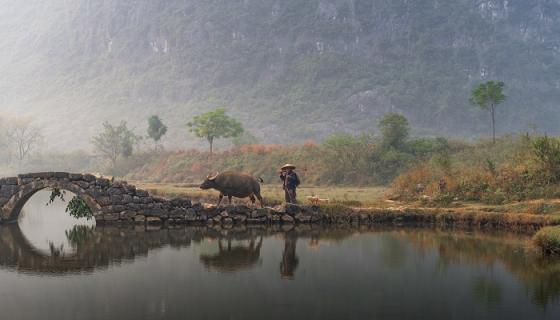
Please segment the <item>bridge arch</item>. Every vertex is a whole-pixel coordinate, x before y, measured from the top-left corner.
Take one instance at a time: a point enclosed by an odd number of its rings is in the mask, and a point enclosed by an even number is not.
[[[11,196],[6,204],[1,208],[2,220],[10,222],[17,221],[22,208],[29,199],[36,193],[41,190],[48,189],[56,189],[65,190],[73,193],[84,201],[94,214],[101,211],[101,206],[95,198],[89,194],[77,184],[69,180],[47,179],[37,180],[24,184],[18,185],[18,190]]]

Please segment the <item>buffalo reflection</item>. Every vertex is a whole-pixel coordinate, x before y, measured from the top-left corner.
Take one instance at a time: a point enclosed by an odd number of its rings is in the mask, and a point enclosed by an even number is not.
[[[245,269],[250,269],[260,261],[260,254],[263,238],[262,235],[257,243],[255,237],[250,237],[248,246],[238,245],[232,246],[232,238],[226,239],[227,245],[224,249],[223,243],[224,239],[218,239],[218,253],[214,254],[200,254],[200,260],[207,269],[223,272],[230,272],[239,271]]]

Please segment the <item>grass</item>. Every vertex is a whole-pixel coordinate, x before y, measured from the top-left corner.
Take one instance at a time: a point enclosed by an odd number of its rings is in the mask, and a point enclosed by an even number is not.
[[[339,204],[353,207],[372,206],[385,206],[383,199],[385,196],[386,188],[382,187],[342,187],[338,186],[328,187],[324,187],[305,186],[297,189],[298,197],[298,201],[304,203],[308,203],[307,196],[317,196],[321,198],[329,199],[329,203],[334,204]],[[138,181],[132,181],[130,182],[138,187],[149,191],[150,193],[167,197],[176,197],[181,196],[199,201],[216,202],[218,197],[218,192],[214,190],[203,190],[199,189],[198,185],[190,184],[158,183],[150,183]],[[261,192],[266,204],[271,205],[281,204],[284,200],[284,192],[281,185],[265,184],[261,186]],[[235,199],[236,203],[243,202],[247,200]]]
[[[560,254],[560,227],[556,226],[550,227],[545,227],[538,231],[533,238],[535,245],[540,248],[543,253],[549,255],[556,255]]]

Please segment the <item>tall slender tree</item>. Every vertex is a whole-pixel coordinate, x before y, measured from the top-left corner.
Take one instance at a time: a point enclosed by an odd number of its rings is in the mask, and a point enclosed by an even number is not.
[[[495,143],[496,138],[495,121],[495,110],[496,106],[505,101],[506,97],[503,93],[504,86],[505,86],[504,82],[498,81],[489,81],[478,84],[472,91],[470,100],[471,104],[475,105],[485,110],[491,110],[492,130],[493,142]]]
[[[158,148],[158,144],[162,137],[163,136],[165,135],[167,131],[167,127],[161,120],[157,115],[152,115],[148,120],[148,128],[147,132],[150,139],[154,140],[154,149],[157,150]]]

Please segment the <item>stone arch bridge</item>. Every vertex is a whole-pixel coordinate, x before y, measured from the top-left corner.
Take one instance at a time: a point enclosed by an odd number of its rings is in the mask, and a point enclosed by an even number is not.
[[[184,217],[192,206],[191,201],[184,199],[175,199],[169,200],[157,197],[150,196],[148,192],[137,188],[124,181],[114,181],[89,174],[78,174],[62,172],[43,172],[39,173],[21,174],[16,177],[0,178],[0,223],[16,221],[25,203],[38,191],[49,188],[70,191],[85,201],[92,212],[96,221],[141,220],[161,221],[162,218]]]
[[[218,225],[249,224],[285,224],[329,222],[328,217],[320,212],[320,208],[316,206],[309,206],[289,205],[272,208],[256,208],[243,205],[231,205],[223,207],[217,207],[213,205],[197,203],[193,204],[190,200],[183,198],[167,199],[150,195],[147,191],[139,189],[125,181],[115,181],[89,174],[80,174],[61,172],[42,172],[40,173],[21,174],[16,177],[0,178],[0,224],[17,221],[19,215],[26,202],[37,192],[44,189],[57,189],[70,191],[83,200],[91,210],[96,222],[129,222],[136,223],[157,224],[165,222],[171,224],[214,224]],[[357,217],[357,213],[344,218],[349,221]],[[359,221],[365,223],[369,222],[369,215]]]

